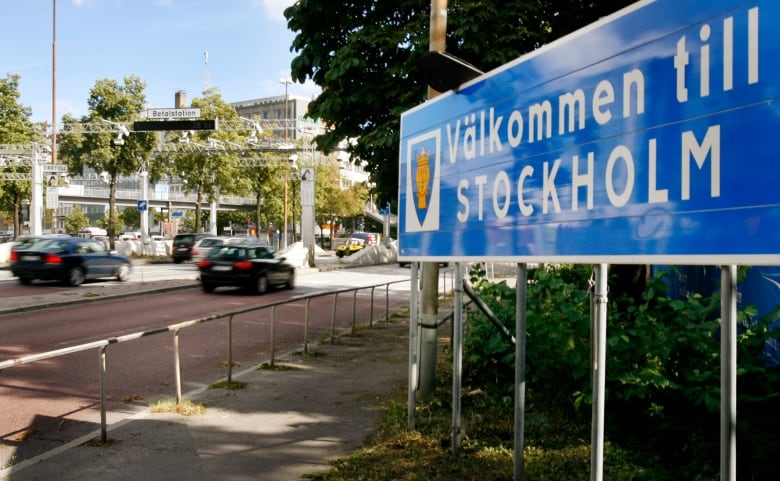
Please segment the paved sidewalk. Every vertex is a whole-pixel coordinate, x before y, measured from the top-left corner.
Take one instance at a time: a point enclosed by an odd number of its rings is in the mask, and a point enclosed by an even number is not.
[[[207,407],[204,415],[153,414],[147,409],[108,428],[109,443],[100,447],[91,441],[101,438],[97,431],[40,456],[0,471],[1,481],[110,479],[115,480],[240,480],[289,481],[327,468],[327,462],[357,449],[376,427],[384,399],[391,391],[405,388],[407,376],[408,328],[407,320],[392,319],[338,338],[335,343],[311,346],[308,354],[293,352],[276,358],[277,369],[260,369],[257,365],[234,375],[234,379],[247,383],[243,390],[202,389],[184,396]]]

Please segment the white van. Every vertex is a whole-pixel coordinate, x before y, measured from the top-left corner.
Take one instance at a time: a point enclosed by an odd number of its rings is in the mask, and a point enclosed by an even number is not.
[[[96,227],[85,227],[78,230],[77,236],[83,238],[92,238],[96,236],[106,236],[108,232],[104,229]]]

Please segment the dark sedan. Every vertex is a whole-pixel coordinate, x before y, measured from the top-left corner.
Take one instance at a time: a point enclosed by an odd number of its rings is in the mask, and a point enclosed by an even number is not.
[[[78,286],[88,279],[105,278],[113,277],[121,281],[128,281],[131,271],[131,263],[130,259],[115,252],[109,252],[103,243],[93,239],[72,237],[53,237],[40,239],[25,245],[14,246],[10,258],[11,272],[19,279],[20,283],[27,285],[36,280],[60,280],[72,286]]]
[[[262,294],[266,292],[270,286],[282,286],[288,289],[293,289],[295,284],[295,267],[285,261],[285,257],[277,257],[269,245],[245,244],[243,245],[227,245],[212,249],[207,258],[202,260],[198,264],[202,289],[209,293],[214,291],[216,287],[226,286],[241,287],[253,293]]]

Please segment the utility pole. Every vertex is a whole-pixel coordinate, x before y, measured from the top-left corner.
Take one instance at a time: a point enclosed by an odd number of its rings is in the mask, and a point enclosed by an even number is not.
[[[422,328],[420,336],[420,357],[419,398],[424,401],[432,398],[434,392],[438,345],[436,328],[438,312],[438,289],[439,267],[437,262],[425,262],[422,267],[421,281],[422,285],[420,300],[420,312],[419,321]],[[429,51],[446,51],[447,0],[431,0]],[[436,97],[440,93],[428,86],[428,99]]]

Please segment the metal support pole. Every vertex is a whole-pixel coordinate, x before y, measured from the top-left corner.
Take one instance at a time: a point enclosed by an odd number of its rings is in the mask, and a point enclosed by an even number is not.
[[[591,481],[603,481],[604,425],[605,401],[606,336],[607,306],[608,293],[607,280],[608,264],[598,264],[594,266],[595,282],[595,291],[593,295],[593,301],[595,305],[595,316],[592,323],[593,335],[593,387],[591,457]]]
[[[386,284],[386,313],[385,320],[387,323],[390,319],[389,306],[389,284],[390,283]]]
[[[281,244],[280,245],[280,249],[286,249],[288,243],[287,239],[288,233],[287,227],[288,219],[288,194],[289,172],[289,167],[285,172],[284,186],[283,199],[284,204],[283,207],[283,223]],[[285,130],[286,133],[286,127]]]
[[[525,375],[526,360],[527,298],[527,264],[520,262],[517,266],[516,293],[515,372],[514,426],[514,481],[520,481],[524,479],[524,432],[525,428],[524,421],[526,384]]]
[[[233,314],[228,318],[227,341],[227,379],[229,386],[232,382],[232,367],[233,363],[232,340],[232,328]]]
[[[311,298],[309,297],[306,301],[305,315],[304,322],[304,355],[308,354],[308,334],[309,320],[310,306]]]
[[[29,232],[33,235],[39,235],[43,233],[42,228],[43,192],[43,165],[42,167],[43,156],[40,144],[34,144],[32,152],[31,171],[32,181],[31,192],[31,196],[29,208]]]
[[[455,288],[454,310],[453,317],[453,357],[452,402],[452,435],[451,444],[452,455],[458,457],[462,441],[461,409],[462,391],[462,358],[463,350],[462,346],[463,336],[463,296],[462,273],[462,263],[456,262],[456,275],[460,281]]]
[[[106,350],[107,346],[102,346],[99,351],[100,388],[100,408],[101,430],[101,443],[107,443],[107,430],[106,397]]]
[[[212,201],[210,204],[209,221],[209,233],[212,235],[218,235],[217,222],[217,212],[218,206],[216,201]]]
[[[434,262],[423,263],[422,276],[423,280],[422,284],[420,312],[420,325],[419,380],[419,396],[421,400],[429,400],[433,397],[435,386],[438,340],[437,329],[433,327],[437,324],[439,282],[438,269],[438,264]]]
[[[331,344],[334,344],[335,331],[336,313],[337,306],[338,292],[337,292],[334,297],[332,308],[331,332],[330,341]]]
[[[175,373],[176,395],[177,404],[181,404],[182,398],[181,375],[180,355],[179,348],[179,329],[174,330],[174,353]]]
[[[356,330],[356,302],[357,290],[356,288],[353,292],[352,307],[352,321],[351,332],[354,334]]]
[[[375,287],[377,286],[372,286],[371,288],[370,301],[371,299],[370,308],[369,327],[373,327],[373,323],[374,303],[374,295]]]
[[[408,397],[407,428],[412,431],[415,427],[416,392],[418,387],[418,333],[419,329],[418,306],[419,298],[418,285],[418,262],[413,262],[411,266],[410,306],[409,337],[408,386]]]
[[[270,358],[270,366],[273,367],[275,366],[275,321],[276,305],[271,307],[270,335],[270,351],[271,349]]]
[[[736,450],[737,392],[737,265],[723,265],[721,269],[721,404],[720,439],[721,443],[720,462],[720,481],[736,481]]]
[[[429,399],[433,397],[436,368],[436,329],[425,329],[420,333],[423,338],[419,359],[420,380],[419,381],[420,399]],[[425,262],[422,272],[423,283],[420,301],[420,320],[422,324],[431,325],[437,323],[438,311],[438,299],[439,267],[437,262]],[[429,42],[429,51],[446,51],[447,0],[431,0]],[[428,99],[436,97],[439,93],[429,86],[428,91]]]

